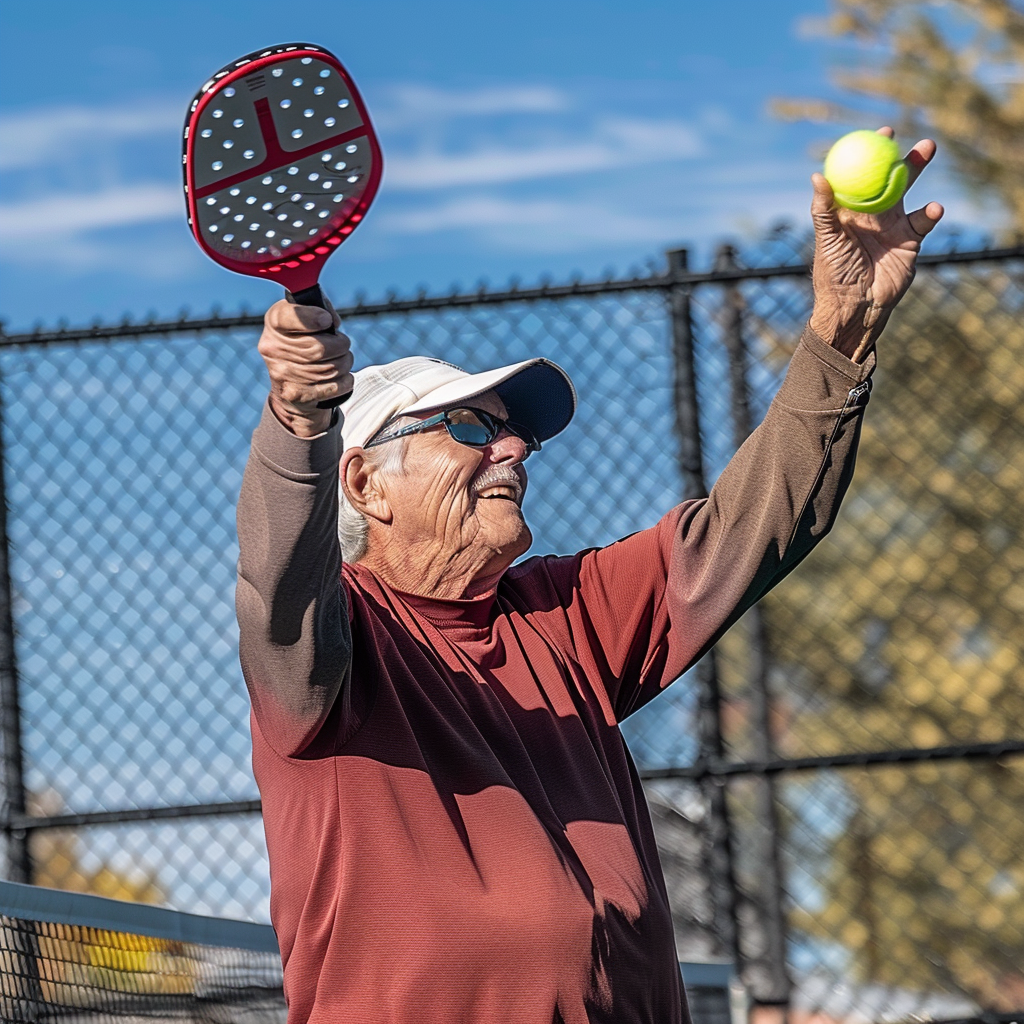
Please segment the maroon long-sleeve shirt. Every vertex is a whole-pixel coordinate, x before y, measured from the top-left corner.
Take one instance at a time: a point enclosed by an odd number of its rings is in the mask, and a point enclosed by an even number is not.
[[[666,893],[642,787],[617,725],[691,665],[743,611],[792,568],[829,529],[849,479],[873,360],[854,365],[807,330],[769,414],[724,472],[708,498],[678,505],[653,527],[605,548],[565,557],[533,557],[507,571],[493,592],[469,601],[437,600],[396,592],[364,566],[340,564],[335,521],[339,429],[309,440],[294,437],[267,411],[256,432],[239,503],[241,660],[251,696],[255,775],[262,795],[272,883],[271,911],[284,959],[290,1024],[431,1024],[665,1024],[687,1020]]]

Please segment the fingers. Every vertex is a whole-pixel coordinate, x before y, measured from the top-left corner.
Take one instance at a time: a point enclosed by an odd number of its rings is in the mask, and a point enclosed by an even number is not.
[[[335,315],[330,311],[314,306],[297,305],[282,299],[272,305],[264,316],[266,326],[282,334],[314,334],[332,330],[335,325]]]
[[[313,361],[332,358],[348,349],[349,339],[336,329],[340,321],[333,309],[327,310],[317,306],[296,305],[285,300],[281,300],[269,308],[265,316],[265,325],[260,342],[260,351],[265,355],[286,352],[303,361]]]
[[[268,366],[273,390],[286,401],[298,405],[351,392],[354,383],[351,373],[353,358],[349,352],[336,359],[317,363],[302,364],[272,363]]]
[[[908,188],[912,186],[923,170],[932,161],[937,148],[934,140],[926,139],[919,141],[910,151],[904,159],[908,169]],[[877,129],[876,133],[889,138],[895,138],[895,132],[891,126],[884,126]]]
[[[296,366],[307,366],[334,363],[345,358],[350,354],[351,341],[345,334],[333,332],[325,335],[292,334],[288,335],[265,330],[258,343],[258,350],[265,361],[274,360],[282,364],[290,364]]]
[[[924,207],[914,211],[907,216],[913,231],[923,238],[937,225],[944,213],[942,205],[936,202],[930,202]]]
[[[925,168],[931,161],[935,155],[937,146],[932,139],[925,139],[918,142],[905,157],[904,161],[908,169],[908,189],[912,186]]]
[[[339,319],[333,310],[281,300],[270,307],[265,316],[265,325],[257,348],[267,365],[276,415],[293,429],[301,419],[302,430],[322,427],[322,410],[316,411],[317,402],[350,393],[353,385],[351,344],[349,338],[335,329]]]
[[[325,429],[323,410],[318,407],[319,402],[333,399],[350,393],[355,385],[352,373],[353,357],[347,350],[333,358],[310,362],[264,355],[270,379],[272,404],[279,419],[296,432],[311,436]]]
[[[907,154],[904,160],[908,170],[908,181],[906,189],[909,190],[935,156],[937,149],[936,143],[931,139],[924,139],[917,142]],[[913,230],[922,237],[928,234],[941,218],[944,211],[940,204],[933,202],[909,215]],[[889,125],[877,129],[877,133],[890,138],[894,138],[894,131]]]

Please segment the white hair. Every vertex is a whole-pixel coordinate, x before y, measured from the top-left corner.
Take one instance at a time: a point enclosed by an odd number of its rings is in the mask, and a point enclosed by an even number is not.
[[[343,562],[354,564],[366,555],[369,535],[369,522],[363,514],[350,504],[339,479],[338,496],[338,534]],[[404,437],[369,451],[365,457],[381,474],[395,476],[402,474],[408,437]],[[403,417],[390,425],[396,428],[414,421],[414,417]]]

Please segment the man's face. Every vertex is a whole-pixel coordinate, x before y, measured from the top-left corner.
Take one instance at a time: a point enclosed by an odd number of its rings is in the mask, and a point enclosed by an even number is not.
[[[524,520],[521,507],[528,477],[522,463],[528,453],[523,439],[504,431],[482,449],[455,442],[442,424],[408,438],[402,472],[388,477],[385,487],[393,515],[393,541],[406,544],[411,564],[429,565],[428,577],[439,571],[478,579],[500,573],[529,548],[533,538]],[[461,403],[505,419],[508,413],[497,394],[489,392]],[[416,417],[425,420],[431,412]]]

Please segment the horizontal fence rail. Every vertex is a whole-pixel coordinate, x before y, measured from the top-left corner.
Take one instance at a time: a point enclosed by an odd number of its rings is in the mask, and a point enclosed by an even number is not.
[[[475,291],[433,295],[421,293],[409,298],[394,296],[375,302],[360,302],[336,308],[341,319],[378,317],[389,315],[602,295],[649,290],[665,290],[677,286],[695,286],[777,278],[810,277],[810,265],[801,263],[764,267],[742,267],[704,272],[681,272],[594,281],[574,281],[567,284],[543,284],[526,288],[512,287],[500,290],[479,289]],[[134,321],[128,318],[117,324],[95,324],[79,327],[39,328],[23,332],[7,333],[0,328],[0,346],[15,347],[225,331],[262,327],[263,315],[244,312],[234,315],[224,315],[217,310],[204,317],[182,316],[176,319]],[[941,253],[923,253],[918,260],[920,266],[991,262],[1024,257],[1024,244],[1004,248]]]
[[[639,773],[643,780],[672,779],[702,780],[709,777],[736,776],[760,776],[793,772],[840,768],[858,768],[950,760],[1000,760],[1009,756],[1024,754],[1024,740],[984,744],[969,744],[937,748],[888,750],[816,757],[782,759],[765,762],[697,762],[691,765],[656,769],[642,769]],[[261,814],[261,800],[227,802],[148,808],[130,808],[99,812],[45,816],[13,815],[7,822],[8,829],[17,832],[133,822],[220,815]]]

